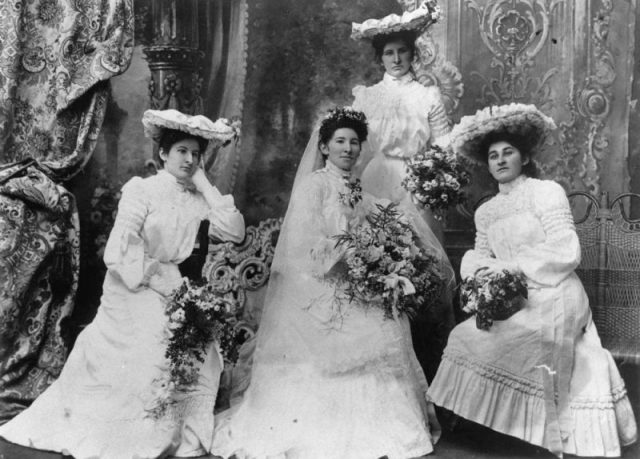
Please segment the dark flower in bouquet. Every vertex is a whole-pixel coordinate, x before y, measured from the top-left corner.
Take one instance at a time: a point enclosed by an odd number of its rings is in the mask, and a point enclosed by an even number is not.
[[[178,391],[188,391],[190,386],[197,382],[199,371],[205,359],[206,353],[212,342],[216,341],[224,361],[231,364],[235,363],[242,340],[242,335],[239,329],[237,317],[239,306],[237,301],[231,293],[221,294],[217,292],[204,280],[194,282],[185,278],[181,286],[174,290],[166,306],[165,313],[169,318],[167,328],[168,343],[165,355],[169,364],[169,373],[162,381],[158,381],[158,388],[152,412],[155,416],[163,416],[172,402],[172,395]]]
[[[340,300],[347,298],[350,302],[355,299],[365,306],[381,308],[388,319],[403,314],[412,317],[424,312],[426,308],[440,297],[443,285],[443,280],[439,267],[439,261],[422,248],[415,232],[394,202],[386,206],[377,203],[377,209],[368,215],[365,222],[335,237],[337,241],[336,248],[343,247],[346,253],[345,257],[346,269],[341,276],[330,279],[335,285],[336,298]]]
[[[476,315],[476,325],[478,329],[489,330],[495,320],[505,320],[522,308],[524,301],[528,297],[527,284],[524,275],[503,270],[497,273],[483,273],[479,269],[474,276],[467,277],[460,286],[460,300],[463,311]]]
[[[437,145],[433,145],[407,160],[407,173],[402,182],[403,187],[413,194],[414,199],[421,206],[430,208],[436,218],[441,220],[445,211],[450,207],[463,203],[466,199],[466,195],[462,190],[470,181],[470,175],[461,158],[451,151],[446,151]]]

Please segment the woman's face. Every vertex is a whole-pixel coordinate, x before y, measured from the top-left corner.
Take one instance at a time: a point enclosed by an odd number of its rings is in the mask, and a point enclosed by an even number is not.
[[[529,158],[523,156],[517,148],[505,141],[499,141],[490,145],[488,151],[488,166],[490,174],[500,183],[508,183],[521,175],[523,166],[529,163]]]
[[[176,142],[171,147],[168,152],[161,151],[160,156],[164,163],[164,169],[178,179],[188,179],[193,175],[198,167],[201,153],[198,141],[194,139],[188,138]]]
[[[407,74],[410,70],[413,57],[410,47],[402,40],[395,40],[387,43],[383,49],[381,59],[386,72],[390,75],[397,78]]]
[[[327,144],[320,144],[320,149],[323,155],[325,155],[330,162],[337,167],[345,171],[350,171],[357,160],[361,150],[361,143],[355,131],[350,128],[340,128],[335,131]]]

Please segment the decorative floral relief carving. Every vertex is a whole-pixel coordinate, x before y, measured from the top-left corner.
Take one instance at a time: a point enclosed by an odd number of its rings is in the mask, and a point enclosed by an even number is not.
[[[590,63],[589,74],[584,81],[571,91],[572,97],[569,103],[571,119],[560,124],[560,136],[564,150],[562,155],[557,155],[554,162],[545,167],[545,171],[555,174],[559,180],[564,181],[562,175],[570,171],[579,178],[583,186],[594,194],[600,193],[600,165],[608,150],[609,140],[604,131],[611,106],[612,96],[612,85],[615,79],[614,57],[608,43],[608,35],[613,7],[613,0],[603,0],[599,9],[594,12],[591,21]],[[576,188],[575,178],[572,179],[571,187]]]
[[[203,275],[216,290],[225,293],[231,291],[236,295],[241,305],[244,305],[247,290],[257,290],[265,285],[269,277],[276,243],[282,222],[282,218],[270,218],[260,222],[258,226],[247,226],[245,240],[239,245],[230,242],[210,244],[206,262],[203,268]]]
[[[542,109],[551,104],[551,94],[550,79],[559,71],[557,67],[550,68],[541,77],[533,77],[530,73],[535,64],[534,60],[541,50],[547,40],[550,27],[550,15],[558,5],[563,4],[565,0],[501,0],[490,2],[484,7],[479,6],[476,0],[465,0],[465,7],[477,14],[481,39],[493,55],[490,66],[498,71],[498,76],[489,78],[476,71],[469,75],[480,80],[482,87],[478,103],[482,106],[517,101],[532,102]]]

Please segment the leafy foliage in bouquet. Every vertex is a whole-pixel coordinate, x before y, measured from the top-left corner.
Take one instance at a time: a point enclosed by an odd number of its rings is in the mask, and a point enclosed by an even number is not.
[[[415,155],[407,161],[407,173],[402,182],[403,187],[413,194],[414,198],[421,206],[430,208],[436,218],[441,220],[445,211],[450,207],[465,202],[466,194],[461,190],[470,183],[470,175],[466,168],[462,158],[458,158],[456,154],[451,151],[445,151],[441,147],[434,145]]]
[[[346,273],[334,279],[337,299],[347,298],[350,302],[355,299],[369,307],[379,307],[383,309],[386,318],[392,318],[399,314],[405,314],[412,317],[423,312],[431,304],[439,298],[443,285],[443,279],[440,272],[438,260],[420,247],[417,236],[412,228],[395,203],[385,206],[377,204],[377,209],[369,214],[365,223],[359,225],[335,237],[337,241],[336,246],[346,249],[345,262],[347,266]]]
[[[194,282],[185,277],[182,284],[173,292],[166,306],[165,313],[169,318],[168,325],[168,343],[165,355],[169,362],[169,378],[159,382],[160,390],[156,397],[155,405],[151,412],[157,417],[162,416],[172,402],[171,397],[175,391],[187,391],[191,385],[197,382],[199,371],[205,359],[207,350],[213,341],[217,341],[225,363],[233,364],[237,360],[239,348],[242,343],[242,335],[237,326],[238,301],[230,293],[223,295],[217,292],[204,280]]]
[[[474,276],[467,277],[460,286],[460,299],[462,308],[465,312],[476,314],[476,325],[478,329],[489,330],[495,320],[505,320],[523,307],[523,300],[528,298],[527,283],[524,275],[503,270],[498,273],[489,273],[483,274],[479,269]]]

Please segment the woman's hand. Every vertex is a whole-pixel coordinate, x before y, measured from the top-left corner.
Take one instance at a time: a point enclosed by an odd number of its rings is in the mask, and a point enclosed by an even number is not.
[[[191,179],[198,192],[203,194],[212,187],[212,186],[202,168],[203,167],[198,167],[193,175]]]
[[[516,274],[520,273],[521,271],[516,263],[507,261],[500,260],[496,260],[496,261],[480,268],[477,270],[475,275],[480,278],[502,273],[505,270],[511,273]]]

